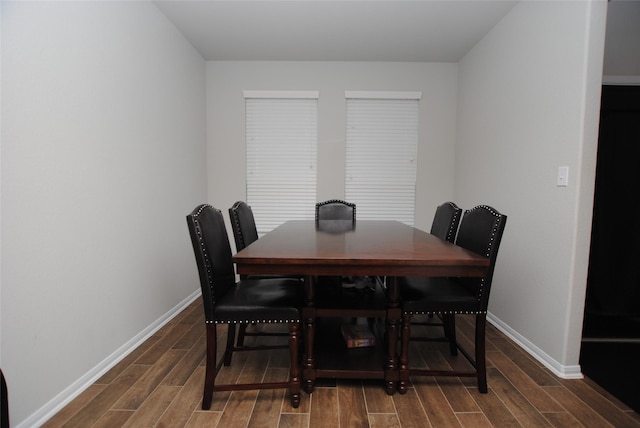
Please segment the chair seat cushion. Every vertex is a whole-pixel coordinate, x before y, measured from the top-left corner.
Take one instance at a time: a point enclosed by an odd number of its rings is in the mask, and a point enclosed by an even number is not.
[[[271,279],[249,279],[240,281],[236,286],[231,288],[217,303],[214,310],[214,323],[231,323],[298,322],[300,318],[300,308],[302,304],[302,282],[298,280],[289,278],[273,278]]]
[[[434,277],[402,277],[400,280],[400,294],[403,313],[427,313],[476,313],[480,311],[480,306],[477,296],[468,289],[454,279],[450,278]]]

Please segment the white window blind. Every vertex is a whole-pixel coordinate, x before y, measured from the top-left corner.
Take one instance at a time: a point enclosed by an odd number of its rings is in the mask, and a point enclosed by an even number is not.
[[[390,92],[347,92],[346,172],[345,199],[357,205],[357,219],[397,220],[409,225],[414,225],[416,170],[419,122],[418,112],[420,93]]]
[[[316,200],[317,140],[317,92],[266,92],[246,91],[245,96],[246,119],[247,202],[252,208],[259,234],[267,233],[287,220],[304,219],[313,219]]]

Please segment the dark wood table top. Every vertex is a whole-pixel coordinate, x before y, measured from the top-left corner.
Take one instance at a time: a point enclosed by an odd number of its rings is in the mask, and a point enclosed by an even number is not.
[[[240,274],[344,275],[415,276],[483,276],[489,263],[488,259],[440,239],[428,233],[396,221],[357,221],[354,230],[319,230],[314,221],[288,221],[262,237],[232,257]]]

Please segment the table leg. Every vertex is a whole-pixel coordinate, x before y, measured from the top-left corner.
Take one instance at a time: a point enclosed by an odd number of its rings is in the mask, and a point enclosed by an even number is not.
[[[313,393],[316,378],[314,349],[315,335],[316,314],[315,301],[315,289],[314,278],[311,276],[306,276],[304,281],[305,293],[305,301],[302,313],[304,326],[305,336],[304,342],[305,344],[305,353],[303,359],[303,378],[304,388],[307,393]]]
[[[400,394],[405,394],[407,391],[407,386],[409,378],[409,373],[408,358],[410,335],[410,329],[411,315],[406,315],[402,318],[401,333],[401,344],[400,365],[399,369],[400,373],[400,378],[398,386],[398,390]]]
[[[399,379],[399,373],[397,349],[398,335],[398,327],[400,323],[401,313],[399,299],[399,285],[396,277],[389,277],[387,286],[388,296],[387,294],[388,303],[386,329],[387,345],[385,368],[385,389],[388,395],[393,395],[396,389],[397,383]]]
[[[290,358],[290,381],[291,403],[294,408],[298,408],[301,400],[300,393],[300,367],[298,363],[299,351],[300,327],[299,323],[289,323],[289,336]]]
[[[386,325],[387,343],[387,352],[385,366],[385,390],[388,395],[393,395],[396,390],[396,386],[399,374],[398,365],[397,349],[398,333],[398,327],[399,323],[398,319],[392,316],[388,316]],[[391,310],[387,312],[397,312]]]

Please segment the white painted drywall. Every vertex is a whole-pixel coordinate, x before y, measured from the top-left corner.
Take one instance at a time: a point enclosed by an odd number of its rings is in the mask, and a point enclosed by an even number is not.
[[[226,211],[236,200],[246,200],[244,110],[243,90],[319,90],[318,111],[318,152],[317,201],[344,197],[345,123],[345,91],[352,90],[403,91],[421,91],[418,178],[416,193],[416,227],[429,230],[436,205],[453,197],[453,170],[457,92],[457,63],[378,63],[356,62],[211,62],[207,63],[208,158],[209,202]]]
[[[184,216],[206,198],[205,62],[153,4],[145,2],[2,2],[2,192],[1,363],[9,384],[11,425],[18,426],[132,338],[200,288]]]
[[[520,2],[460,63],[458,130],[456,153],[455,197],[464,207],[483,203],[492,205],[509,216],[497,264],[489,308],[491,315],[526,346],[549,364],[557,373],[568,377],[580,375],[578,364],[589,246],[600,91],[606,10],[606,2]],[[556,187],[558,166],[570,166],[569,186]]]

